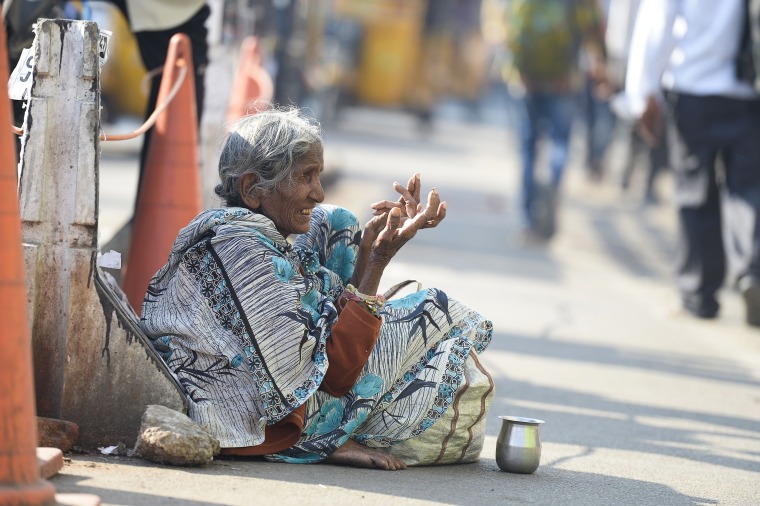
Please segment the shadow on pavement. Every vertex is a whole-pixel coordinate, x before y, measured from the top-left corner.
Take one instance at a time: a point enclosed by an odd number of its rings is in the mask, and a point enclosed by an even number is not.
[[[754,453],[741,449],[741,440],[760,440],[760,430],[755,419],[639,404],[609,397],[515,380],[494,370],[497,394],[488,416],[488,433],[496,437],[500,426],[498,415],[531,411],[529,415],[549,422],[542,428],[542,441],[576,445],[588,448],[606,448],[664,455],[760,473],[760,465]],[[689,358],[665,358],[634,351],[630,355],[610,347],[509,335],[494,338],[489,350],[605,365],[696,377],[708,380],[725,381],[760,387],[760,383],[740,371],[731,370],[731,364],[699,362]],[[709,438],[736,438],[736,447],[729,449],[710,445]],[[718,450],[730,450],[734,454],[745,454],[747,458],[718,454]]]
[[[740,384],[754,387],[760,389],[760,382],[753,378],[751,371],[738,369],[736,363],[717,359],[701,359],[687,355],[680,355],[675,351],[670,351],[666,354],[648,353],[636,348],[627,349],[619,345],[607,346],[553,339],[542,336],[535,338],[510,334],[494,339],[489,348],[520,354],[534,355],[542,358],[568,360],[681,375],[702,379]]]

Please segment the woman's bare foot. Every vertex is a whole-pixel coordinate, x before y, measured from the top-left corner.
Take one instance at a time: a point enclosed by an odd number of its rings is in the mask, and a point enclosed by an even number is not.
[[[407,467],[403,461],[393,456],[365,446],[349,438],[344,445],[335,450],[325,461],[326,463],[368,468],[374,468],[388,470],[399,470]]]

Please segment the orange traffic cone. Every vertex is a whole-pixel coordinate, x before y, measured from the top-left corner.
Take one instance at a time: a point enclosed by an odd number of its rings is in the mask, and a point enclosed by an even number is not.
[[[3,308],[3,323],[0,327],[0,418],[0,505],[49,505],[61,503],[87,505],[100,505],[99,497],[89,494],[55,494],[54,486],[40,477],[41,466],[46,476],[55,475],[63,464],[61,450],[46,448],[38,454],[31,352],[32,348],[29,326],[23,255],[21,245],[21,224],[18,201],[17,165],[15,158],[15,145],[9,125],[11,120],[10,105],[8,98],[0,98],[0,147],[0,239],[0,304]],[[5,36],[0,36],[0,83],[8,82],[8,72]],[[0,29],[4,25],[0,15]]]
[[[263,68],[258,39],[254,36],[249,36],[242,42],[237,73],[230,96],[226,118],[227,124],[231,124],[245,115],[254,113],[266,108],[273,98],[274,90],[274,84],[268,72]]]
[[[139,315],[148,284],[153,275],[165,264],[174,241],[180,229],[187,225],[191,219],[200,213],[202,204],[198,144],[197,117],[191,46],[189,38],[184,34],[176,34],[171,38],[157,102],[162,104],[179,78],[182,67],[186,69],[185,78],[176,95],[166,109],[158,117],[150,140],[134,218],[133,230],[123,287],[129,301]]]
[[[51,484],[41,479],[36,456],[37,441],[30,337],[24,269],[21,244],[21,226],[18,203],[15,146],[9,124],[11,120],[9,99],[3,96],[0,100],[0,204],[0,291],[0,303],[3,308],[4,321],[0,332],[0,389],[3,393],[0,397],[0,504],[46,504],[54,502],[55,490]],[[4,35],[0,39],[0,82],[5,83],[9,79]]]

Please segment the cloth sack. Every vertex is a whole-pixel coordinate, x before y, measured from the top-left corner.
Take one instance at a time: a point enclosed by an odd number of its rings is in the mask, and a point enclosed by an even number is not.
[[[454,401],[438,421],[421,434],[384,450],[405,462],[408,466],[415,466],[470,463],[478,460],[484,444],[487,413],[494,395],[494,383],[490,375],[480,363],[475,352],[471,352],[465,362],[465,384],[461,387]]]

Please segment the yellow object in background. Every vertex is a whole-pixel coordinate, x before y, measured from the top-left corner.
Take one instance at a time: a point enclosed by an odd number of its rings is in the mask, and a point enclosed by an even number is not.
[[[417,0],[365,0],[351,3],[352,9],[347,9],[344,2],[339,2],[336,8],[336,13],[360,20],[364,31],[360,61],[355,74],[355,92],[357,100],[370,105],[387,106],[405,106],[409,93],[409,86],[419,61],[419,52],[424,10],[424,2]]]
[[[93,20],[98,23],[99,28],[109,30],[113,32],[110,42],[109,55],[108,60],[101,69],[101,89],[105,105],[113,110],[108,111],[112,116],[123,114],[143,118],[148,96],[148,86],[142,84],[146,74],[135,38],[122,14],[114,7],[104,2],[90,2]]]
[[[417,63],[420,43],[420,30],[419,21],[412,19],[385,19],[371,21],[365,25],[364,42],[357,78],[356,94],[359,101],[370,104],[387,106],[402,105],[406,100],[410,81]]]

